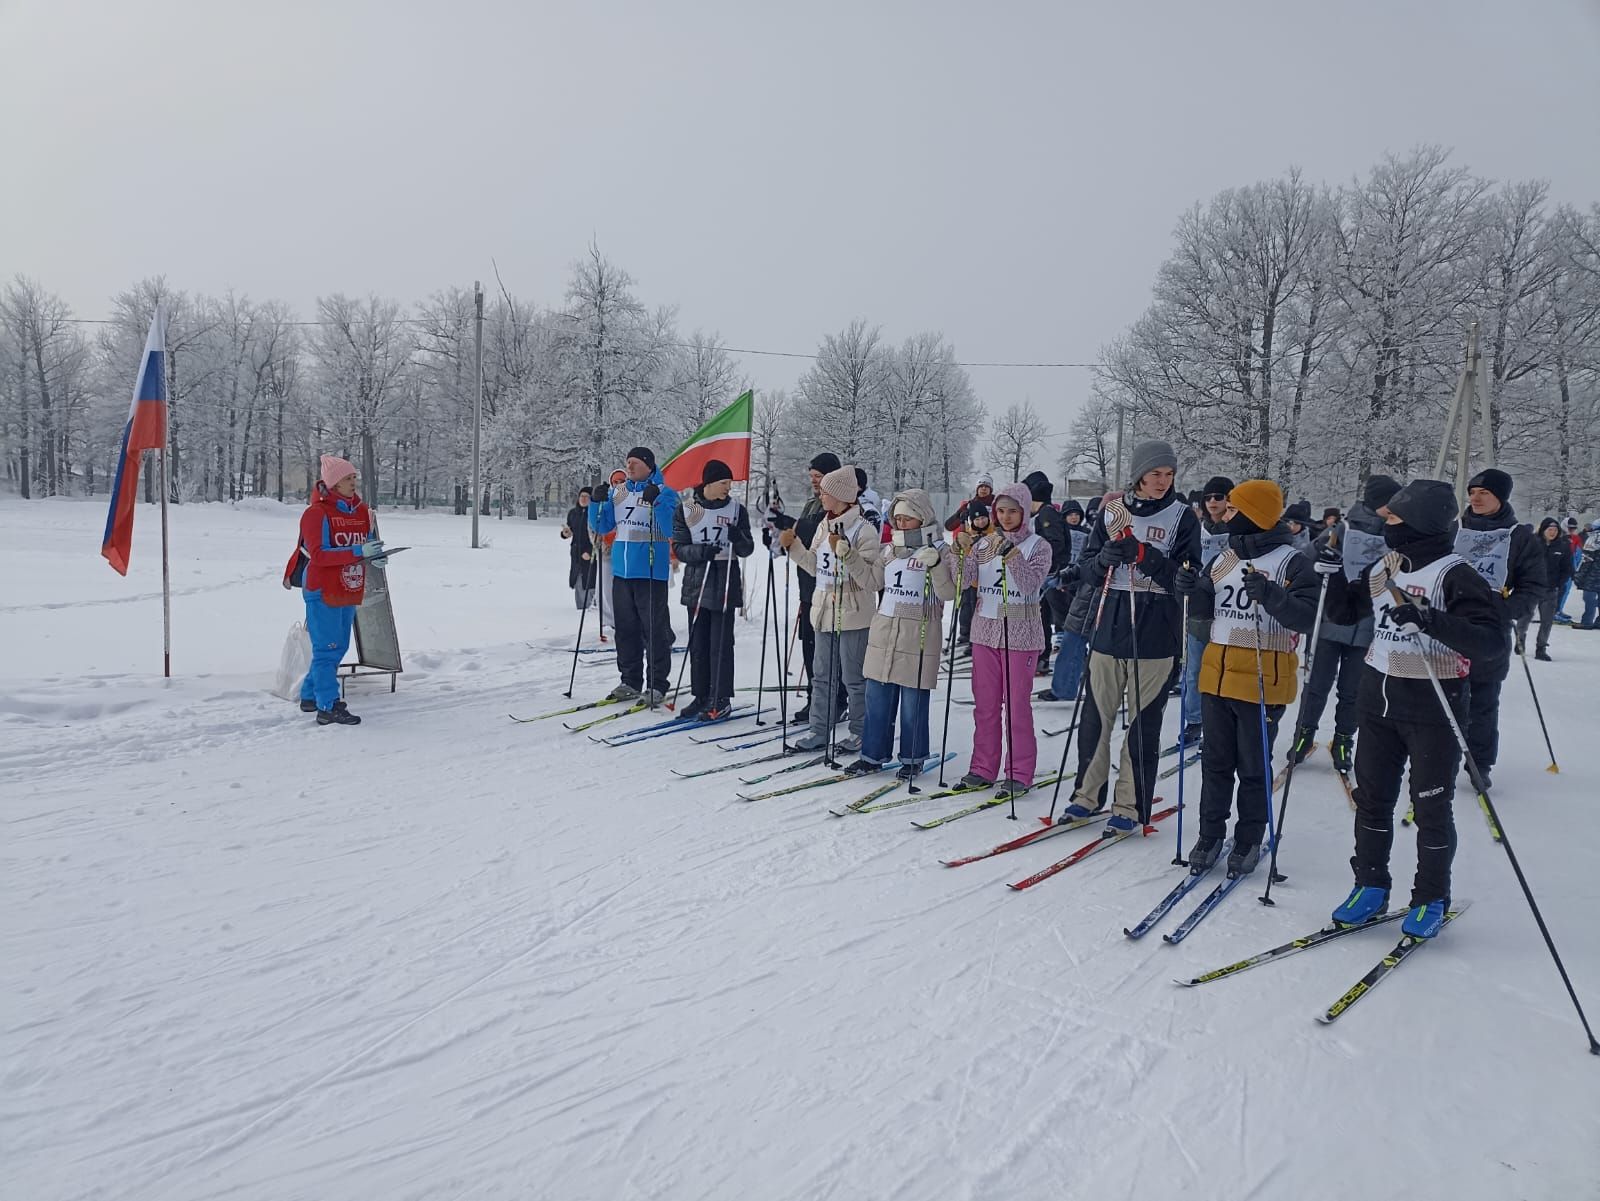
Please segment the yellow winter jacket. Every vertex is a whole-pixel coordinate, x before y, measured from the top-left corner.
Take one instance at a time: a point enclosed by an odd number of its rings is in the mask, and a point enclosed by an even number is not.
[[[1256,677],[1256,653],[1255,648],[1208,643],[1205,648],[1198,677],[1198,686],[1202,693],[1254,703],[1258,701],[1259,694]],[[1287,705],[1295,699],[1297,687],[1298,655],[1292,651],[1263,650],[1260,655],[1266,704],[1271,705]]]

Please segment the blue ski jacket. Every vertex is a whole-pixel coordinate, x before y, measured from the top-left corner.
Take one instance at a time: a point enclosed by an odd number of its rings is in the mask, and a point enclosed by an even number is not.
[[[680,502],[678,493],[665,485],[661,472],[657,469],[644,481],[627,481],[613,489],[609,497],[590,503],[589,520],[592,531],[600,535],[615,533],[616,539],[611,549],[612,570],[615,578],[669,580],[671,571],[670,543],[674,518]],[[661,490],[653,506],[644,504],[641,495],[647,485],[653,483]]]

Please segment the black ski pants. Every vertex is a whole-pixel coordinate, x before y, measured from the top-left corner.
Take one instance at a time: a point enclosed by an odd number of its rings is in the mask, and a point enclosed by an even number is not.
[[[648,655],[648,688],[665,694],[671,683],[671,661],[675,635],[671,622],[668,580],[632,579],[617,577],[613,583],[614,618],[619,672],[622,684],[641,690],[645,688],[645,663]]]
[[[701,702],[730,701],[733,697],[734,657],[734,622],[736,613],[733,609],[726,612],[702,608],[691,618],[689,646],[691,690],[694,697]]]
[[[1451,868],[1457,842],[1452,803],[1460,752],[1449,726],[1365,715],[1361,721],[1355,761],[1355,853],[1351,860],[1356,884],[1392,889],[1389,862],[1394,836],[1394,815],[1402,779],[1409,761],[1410,793],[1417,833],[1417,864],[1410,904],[1414,906],[1451,897]]]
[[[1499,740],[1499,710],[1504,674],[1469,675],[1465,691],[1466,713],[1462,726],[1468,749],[1480,771],[1487,771],[1497,763]]]
[[[1285,705],[1267,705],[1267,757],[1263,757],[1260,704],[1202,693],[1204,736],[1201,746],[1201,770],[1202,784],[1199,818],[1200,836],[1222,840],[1226,834],[1226,821],[1237,797],[1237,817],[1234,834],[1235,847],[1242,848],[1263,843],[1268,825],[1268,780],[1273,746]]]
[[[1337,683],[1337,695],[1334,726],[1336,734],[1354,736],[1359,726],[1358,693],[1367,648],[1321,638],[1317,645],[1312,664],[1310,680],[1304,694],[1298,717],[1298,724],[1313,731],[1317,729],[1330,694]]]

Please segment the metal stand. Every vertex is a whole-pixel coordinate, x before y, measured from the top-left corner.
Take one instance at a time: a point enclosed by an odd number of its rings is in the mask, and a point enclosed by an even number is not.
[[[1453,442],[1457,445],[1454,484],[1459,506],[1466,504],[1466,484],[1471,475],[1470,463],[1474,417],[1474,399],[1478,400],[1484,431],[1492,431],[1491,399],[1482,368],[1478,323],[1474,321],[1470,326],[1463,367],[1451,402],[1434,467],[1434,478],[1445,479],[1444,470]],[[1484,437],[1483,466],[1494,466],[1493,437]]]

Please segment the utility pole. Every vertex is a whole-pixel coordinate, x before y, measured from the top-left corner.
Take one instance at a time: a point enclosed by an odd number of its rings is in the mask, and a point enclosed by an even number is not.
[[[483,320],[484,296],[480,281],[474,281],[475,320],[475,374],[476,378],[474,409],[471,514],[471,547],[479,549],[479,500],[481,493],[481,431],[483,388]]]
[[[1117,415],[1115,477],[1111,486],[1116,489],[1122,487],[1122,465],[1125,410],[1122,403],[1118,402],[1116,406]]]

